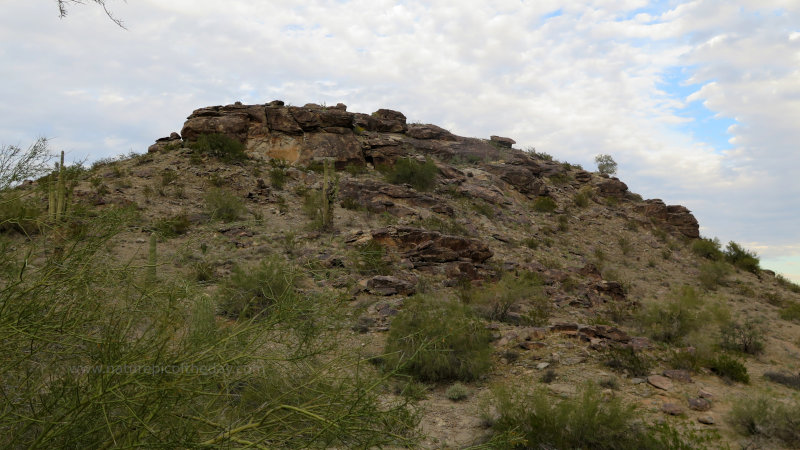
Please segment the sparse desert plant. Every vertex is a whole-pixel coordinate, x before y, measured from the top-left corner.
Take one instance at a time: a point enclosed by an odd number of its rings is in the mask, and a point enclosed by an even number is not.
[[[551,383],[556,380],[558,376],[556,371],[553,369],[547,369],[542,375],[539,380],[541,382],[547,384]]]
[[[557,204],[552,198],[545,196],[539,196],[534,200],[533,205],[533,210],[537,212],[553,212],[557,208]]]
[[[650,303],[644,307],[637,317],[640,327],[649,333],[654,339],[668,343],[677,343],[690,333],[698,329],[708,321],[709,314],[703,310],[701,298],[691,286],[684,286],[671,293],[670,298],[664,301]]]
[[[191,224],[186,213],[181,213],[174,216],[160,219],[154,223],[153,227],[160,236],[168,238],[184,234],[188,231]]]
[[[715,290],[717,287],[725,285],[727,276],[729,275],[731,270],[728,264],[722,261],[708,261],[700,265],[698,279],[703,287],[709,290]]]
[[[386,355],[387,366],[413,376],[418,380],[434,382],[450,380],[470,381],[476,379],[488,371],[491,366],[491,355],[490,336],[484,325],[467,306],[453,301],[417,296],[406,301],[404,309],[394,319],[387,338]]]
[[[763,352],[765,345],[763,339],[766,330],[762,324],[752,319],[746,319],[742,322],[732,321],[722,326],[720,330],[720,346],[724,349],[753,355],[757,355]]]
[[[761,396],[756,398],[742,398],[735,402],[728,416],[728,420],[741,435],[752,436],[778,441],[791,448],[800,448],[800,404],[793,402],[788,404],[769,398]]]
[[[730,241],[726,247],[724,253],[725,259],[735,266],[739,268],[756,274],[760,272],[760,260],[754,252],[746,250],[734,241]]]
[[[424,163],[412,158],[398,158],[392,166],[383,169],[387,181],[394,184],[411,184],[416,190],[423,191],[427,191],[432,189],[435,184],[435,178],[439,170],[431,159],[426,159]]]
[[[615,370],[621,372],[626,372],[632,376],[644,376],[648,375],[652,366],[652,360],[647,355],[628,346],[613,345],[608,347],[605,354],[606,358],[605,364]]]
[[[198,138],[196,142],[189,144],[190,148],[199,154],[206,154],[226,162],[235,162],[247,159],[247,156],[244,150],[244,146],[241,142],[226,135],[217,133],[210,134],[201,134]]]
[[[496,438],[508,438],[514,436],[523,440],[526,448],[590,449],[687,449],[695,447],[667,426],[648,428],[636,420],[635,406],[624,404],[620,398],[605,399],[594,385],[584,385],[575,398],[561,399],[553,398],[543,388],[530,392],[499,385],[493,389],[491,403],[499,415],[490,422]],[[490,412],[484,415],[491,417]]]
[[[446,390],[445,395],[449,400],[456,402],[464,400],[469,397],[469,391],[467,387],[460,383],[457,382],[452,385]]]
[[[366,243],[359,246],[356,249],[354,261],[358,272],[365,275],[387,275],[391,272],[391,268],[385,259],[386,255],[386,251],[385,247],[376,241],[371,240]]]
[[[306,216],[311,220],[310,227],[315,230],[328,231],[332,230],[334,225],[334,209],[336,198],[338,194],[338,176],[335,175],[333,161],[330,160],[320,161],[323,167],[323,175],[322,188],[318,190],[308,190],[303,193],[303,210]]]
[[[573,195],[573,202],[577,207],[584,208],[589,205],[590,197],[582,190]]]
[[[277,303],[288,303],[296,298],[297,272],[291,265],[273,257],[262,261],[260,265],[250,268],[234,267],[230,277],[223,282],[219,288],[218,295],[218,304],[221,313],[231,317],[250,317],[268,314],[268,310]]]
[[[434,231],[438,231],[444,234],[451,235],[467,236],[471,234],[464,226],[454,220],[449,218],[443,219],[437,215],[432,215],[427,218],[419,220],[417,223],[421,228]]]
[[[486,285],[472,294],[470,304],[480,315],[489,320],[532,325],[541,325],[546,323],[549,318],[552,308],[550,301],[542,292],[542,280],[537,274],[530,272],[522,272],[518,274],[506,273],[498,282]],[[527,310],[525,314],[510,314],[514,311]]]
[[[4,192],[0,192],[0,234],[10,232],[15,232],[25,235],[30,235],[38,232],[41,224],[41,219],[43,212],[30,197],[24,194],[13,191],[8,191]]]
[[[282,189],[286,181],[287,175],[287,170],[288,164],[285,160],[279,159],[271,159],[270,162],[271,168],[269,172],[269,176],[271,185],[276,189]]]
[[[800,322],[800,303],[796,302],[789,302],[780,312],[780,317],[784,320],[791,321]]]
[[[569,228],[569,217],[566,215],[559,215],[557,221],[558,226],[558,230],[562,232],[566,232]]]
[[[750,380],[746,366],[739,360],[726,354],[722,354],[709,362],[709,367],[711,371],[728,382],[740,382],[746,384],[748,384]]]
[[[620,236],[618,239],[618,243],[622,254],[626,256],[630,254],[630,253],[633,249],[633,247],[629,239],[625,236]]]
[[[800,293],[800,285],[790,280],[781,274],[777,274],[775,278],[780,285],[794,293]]]
[[[205,196],[206,208],[212,219],[217,219],[226,222],[231,222],[240,218],[246,211],[243,200],[231,191],[220,188],[215,188],[208,191]]]

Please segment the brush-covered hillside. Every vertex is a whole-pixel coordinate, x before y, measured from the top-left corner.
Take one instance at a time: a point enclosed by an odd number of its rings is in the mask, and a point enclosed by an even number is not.
[[[194,110],[180,132],[158,140],[147,152],[94,163],[91,167],[61,165],[0,193],[0,445],[9,448],[191,447],[320,448],[554,448],[563,449],[798,448],[800,434],[800,286],[759,267],[758,256],[737,244],[700,237],[697,221],[687,208],[641,197],[612,175],[611,159],[596,173],[535,151],[515,150],[512,138],[462,138],[432,124],[408,124],[403,113],[382,109],[370,114],[349,113],[344,105],[292,107],[276,101],[266,104],[216,106]]]

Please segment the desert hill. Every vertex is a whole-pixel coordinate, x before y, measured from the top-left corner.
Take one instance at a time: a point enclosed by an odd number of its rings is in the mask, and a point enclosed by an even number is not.
[[[0,229],[5,258],[0,275],[2,319],[3,444],[11,447],[129,445],[281,447],[566,448],[793,448],[799,446],[800,287],[758,266],[757,256],[738,246],[700,237],[698,223],[687,208],[635,195],[621,180],[530,150],[515,149],[513,138],[464,138],[432,124],[408,124],[403,113],[383,108],[371,114],[350,113],[344,104],[291,106],[275,100],[269,104],[215,106],[194,110],[179,133],[158,140],[145,153],[96,162],[90,168],[68,167],[3,193]],[[53,214],[54,190],[64,191],[65,213]]]

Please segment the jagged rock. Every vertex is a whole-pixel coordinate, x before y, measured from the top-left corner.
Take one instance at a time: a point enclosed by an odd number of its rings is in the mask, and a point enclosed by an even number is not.
[[[379,109],[372,114],[372,116],[376,121],[374,126],[374,130],[380,132],[399,133],[403,133],[407,131],[406,117],[400,112],[387,109]]]
[[[245,143],[249,136],[252,127],[256,132],[265,133],[264,126],[266,119],[263,106],[229,105],[225,106],[214,106],[195,110],[186,120],[180,134],[187,143],[195,142],[200,135],[205,134],[219,133]]]
[[[578,329],[579,329],[579,325],[575,323],[557,323],[550,326],[549,329],[552,332],[573,332],[577,333]]]
[[[483,241],[476,239],[450,235],[445,235],[439,232],[409,227],[390,227],[382,229],[371,231],[372,240],[392,249],[399,251],[412,262],[423,262],[438,263],[456,261],[475,263],[482,263],[491,257],[493,253]]]
[[[493,135],[490,137],[490,141],[502,147],[509,148],[511,148],[515,143],[516,145],[516,141],[510,138]]]
[[[527,168],[522,166],[496,163],[497,164],[490,164],[485,166],[485,170],[496,175],[502,180],[514,187],[521,193],[533,196],[547,195],[549,192],[547,187],[543,181]]]
[[[159,152],[167,148],[174,147],[182,147],[182,140],[180,135],[176,132],[172,132],[169,137],[163,137],[156,140],[154,144],[147,148],[149,153]]]
[[[647,382],[651,385],[659,389],[667,391],[671,390],[673,386],[671,381],[667,378],[663,376],[657,375],[652,375],[647,377]]]
[[[592,178],[591,173],[583,170],[577,170],[574,175],[575,180],[581,183],[585,184],[590,182]]]
[[[410,124],[406,132],[407,136],[417,139],[427,140],[432,139],[449,141],[453,141],[457,140],[456,136],[449,132],[449,131],[435,125],[429,124]]]
[[[604,180],[600,182],[596,185],[598,192],[602,195],[614,197],[623,197],[628,189],[627,185],[623,182],[616,178],[610,178]]]
[[[595,290],[600,293],[605,294],[618,301],[624,300],[626,296],[625,290],[622,284],[618,282],[614,281],[605,281],[605,280],[597,283],[593,286]]]
[[[659,221],[671,227],[685,236],[691,238],[697,238],[700,236],[699,231],[699,225],[696,219],[687,208],[680,205],[665,205],[663,201],[659,199],[650,199],[645,201],[643,205],[638,206],[637,210],[652,220]]]
[[[370,293],[385,296],[398,294],[403,295],[413,295],[416,291],[416,284],[393,276],[375,276],[366,280],[365,280],[363,284]]]
[[[593,325],[580,327],[579,326],[578,333],[587,340],[591,338],[595,338],[608,339],[616,342],[627,343],[632,339],[623,331],[618,329],[618,328],[605,325]]]
[[[398,216],[414,214],[414,210],[406,205],[430,209],[435,212],[452,216],[453,212],[452,207],[433,197],[419,192],[407,185],[397,185],[371,180],[346,180],[341,183],[339,194],[342,201],[349,200],[363,206],[367,209],[374,212],[386,212]]]

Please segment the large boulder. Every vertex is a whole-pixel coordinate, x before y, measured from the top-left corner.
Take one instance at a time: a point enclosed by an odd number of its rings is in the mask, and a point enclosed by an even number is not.
[[[343,202],[350,202],[360,205],[373,212],[387,212],[396,216],[404,216],[416,213],[412,206],[451,216],[453,212],[452,207],[429,195],[420,193],[407,185],[397,185],[371,180],[344,180],[339,187],[339,196]]]
[[[389,227],[382,229],[371,231],[372,240],[391,249],[401,252],[412,262],[424,262],[439,263],[455,261],[462,261],[474,263],[482,263],[494,254],[482,240],[459,236],[447,235],[434,231],[409,227]]]
[[[639,212],[643,214],[654,222],[659,222],[667,228],[675,231],[689,238],[699,238],[699,224],[696,219],[686,207],[679,205],[667,205],[660,199],[649,199],[637,208]]]
[[[628,190],[627,185],[623,182],[616,178],[611,178],[600,181],[596,186],[598,192],[602,195],[612,197],[623,197]]]
[[[493,164],[488,164],[483,168],[487,171],[497,176],[502,180],[514,187],[518,191],[523,194],[534,196],[547,195],[548,189],[544,182],[525,166],[505,164],[503,163],[497,163]]]

